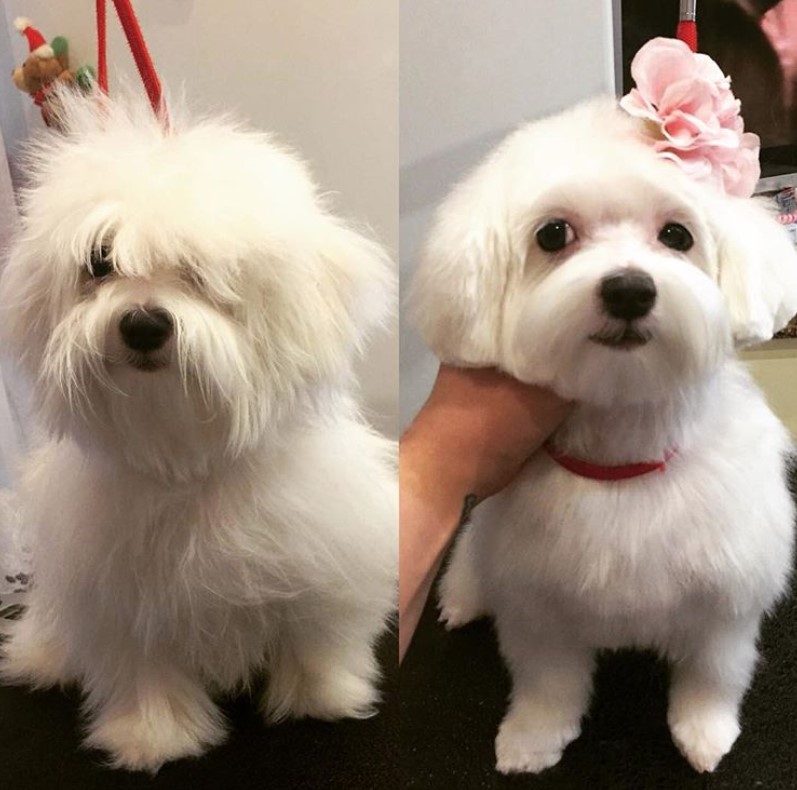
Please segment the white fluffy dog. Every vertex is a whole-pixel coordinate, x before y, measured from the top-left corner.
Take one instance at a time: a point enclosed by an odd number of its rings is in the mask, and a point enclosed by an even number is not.
[[[545,451],[534,456],[508,490],[485,503],[458,541],[441,587],[442,619],[452,628],[485,614],[492,616],[513,683],[511,703],[496,740],[497,766],[501,772],[537,772],[558,762],[566,745],[578,736],[589,699],[595,651],[630,646],[653,647],[673,662],[668,719],[674,742],[698,772],[713,770],[739,734],[739,706],[754,669],[759,621],[785,591],[791,560],[794,510],[784,474],[790,439],[734,353],[734,344],[768,338],[797,311],[797,256],[782,229],[758,202],[714,194],[656,155],[639,134],[637,123],[607,99],[587,104],[516,131],[452,193],[441,209],[411,293],[414,318],[430,347],[447,363],[497,366],[523,381],[546,385],[577,404]],[[593,479],[605,473],[625,479]]]
[[[24,199],[22,227],[0,285],[3,330],[33,378],[46,440],[26,464],[19,488],[23,519],[34,531],[34,585],[27,610],[4,647],[3,678],[39,686],[78,682],[85,693],[89,745],[108,751],[115,766],[149,770],[222,741],[226,728],[210,694],[245,686],[260,669],[269,676],[261,707],[269,719],[309,716],[326,719],[369,716],[377,700],[374,645],[395,602],[397,515],[394,444],[377,436],[361,420],[351,366],[355,352],[391,308],[392,273],[383,251],[327,212],[303,163],[266,137],[219,120],[189,123],[171,113],[171,129],[166,132],[144,102],[86,100],[64,96],[67,133],[46,136],[32,154],[33,183]]]

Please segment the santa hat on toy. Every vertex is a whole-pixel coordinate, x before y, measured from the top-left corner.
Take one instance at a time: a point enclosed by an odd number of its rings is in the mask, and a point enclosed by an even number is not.
[[[46,41],[40,31],[33,27],[29,19],[23,17],[19,17],[14,20],[14,25],[19,32],[28,39],[30,54],[42,59],[52,58],[55,54],[53,49]]]

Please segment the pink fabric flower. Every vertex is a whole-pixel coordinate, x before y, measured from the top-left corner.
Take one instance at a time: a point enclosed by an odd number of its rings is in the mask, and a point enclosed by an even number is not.
[[[621,98],[620,106],[631,115],[646,121],[646,132],[652,136],[654,147],[661,157],[672,160],[693,178],[711,183],[731,195],[746,197],[751,195],[760,176],[759,152],[760,140],[756,134],[744,131],[744,123],[740,113],[741,102],[731,92],[730,80],[709,56],[693,53],[685,43],[675,39],[657,38],[645,44],[632,60],[631,73],[637,87]]]

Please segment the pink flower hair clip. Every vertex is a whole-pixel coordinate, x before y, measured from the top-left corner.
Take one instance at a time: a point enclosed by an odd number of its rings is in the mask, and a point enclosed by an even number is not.
[[[620,99],[620,106],[631,115],[645,121],[645,130],[659,156],[671,160],[694,179],[712,184],[729,195],[750,197],[760,176],[759,152],[760,142],[758,135],[744,131],[744,122],[740,113],[741,103],[734,95],[730,87],[731,81],[711,58],[704,54],[694,53],[680,40],[659,37],[651,40],[641,48],[632,61],[631,71],[636,87]]]

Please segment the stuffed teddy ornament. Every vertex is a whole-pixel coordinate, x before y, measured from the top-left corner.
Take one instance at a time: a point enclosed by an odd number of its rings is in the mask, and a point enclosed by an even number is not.
[[[17,17],[14,22],[15,28],[28,40],[29,54],[22,65],[12,71],[12,80],[18,89],[29,94],[41,109],[43,119],[48,126],[54,124],[58,114],[52,103],[54,98],[52,89],[58,83],[73,84],[86,91],[93,80],[93,70],[88,66],[81,66],[74,74],[69,67],[68,43],[66,38],[57,35],[49,44],[40,31],[34,27],[31,21],[24,17]]]

